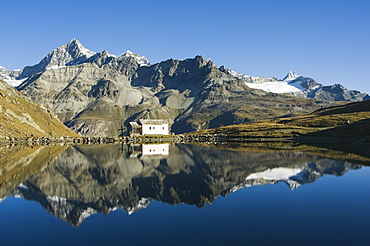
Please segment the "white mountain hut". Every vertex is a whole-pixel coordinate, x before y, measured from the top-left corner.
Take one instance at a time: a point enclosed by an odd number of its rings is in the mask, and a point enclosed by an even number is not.
[[[128,133],[130,136],[147,135],[169,135],[169,128],[170,130],[169,123],[165,120],[147,120],[141,119],[136,122],[129,122],[128,127]]]

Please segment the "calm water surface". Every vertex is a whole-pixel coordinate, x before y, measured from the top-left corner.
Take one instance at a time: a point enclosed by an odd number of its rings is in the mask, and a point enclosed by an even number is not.
[[[370,168],[349,163],[297,152],[255,152],[230,150],[212,147],[180,144],[173,145],[162,144],[158,145],[120,145],[57,147],[36,147],[32,149],[8,149],[2,159],[0,186],[0,245],[206,245],[367,245],[370,241]]]

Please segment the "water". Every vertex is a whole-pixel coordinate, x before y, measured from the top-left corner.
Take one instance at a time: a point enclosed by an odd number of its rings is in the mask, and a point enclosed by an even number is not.
[[[180,144],[174,145],[158,145],[134,146],[118,145],[62,147],[58,146],[12,149],[7,149],[1,160],[0,198],[4,199],[0,204],[0,245],[194,245],[367,245],[370,238],[370,195],[370,167],[298,152],[271,151],[267,152],[231,150],[212,147]]]

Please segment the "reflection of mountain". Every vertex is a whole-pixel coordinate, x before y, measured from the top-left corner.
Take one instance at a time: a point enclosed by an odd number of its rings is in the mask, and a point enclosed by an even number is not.
[[[259,185],[272,184],[276,184],[280,182],[284,182],[293,190],[304,184],[313,183],[321,177],[328,174],[339,176],[341,176],[346,173],[350,169],[357,169],[356,165],[351,164],[343,162],[324,159],[318,162],[313,162],[300,165],[296,165],[292,167],[281,167],[270,169],[260,172],[250,174],[246,179],[245,182],[239,185],[232,188],[233,193],[234,192],[239,189]]]
[[[359,166],[343,162],[330,160],[306,154],[293,152],[256,152],[234,151],[205,146],[187,145],[169,145],[169,155],[162,158],[129,158],[128,146],[120,147],[113,145],[103,146],[83,146],[71,147],[59,156],[55,163],[41,172],[31,176],[12,195],[20,195],[26,199],[38,201],[49,212],[77,227],[91,213],[100,212],[106,214],[116,209],[123,209],[129,213],[147,207],[152,199],[171,204],[185,203],[201,207],[208,203],[212,203],[220,194],[224,196],[237,189],[257,184],[274,183],[279,182],[278,175],[293,188],[301,184],[313,182],[320,177],[326,174],[342,175],[349,170],[359,168]]]

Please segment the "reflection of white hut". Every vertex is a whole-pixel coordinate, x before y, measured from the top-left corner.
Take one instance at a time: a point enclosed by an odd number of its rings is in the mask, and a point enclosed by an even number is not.
[[[165,144],[143,144],[142,147],[142,154],[143,156],[154,155],[169,155],[169,144],[167,143]]]
[[[169,155],[169,146],[168,142],[163,144],[136,144],[130,145],[129,150],[129,156],[131,157],[144,158],[144,157],[157,159],[158,158],[164,158]]]
[[[163,120],[144,120],[142,119],[136,122],[129,122],[128,126],[129,134],[130,136],[141,135],[169,135],[169,125],[167,121]]]

